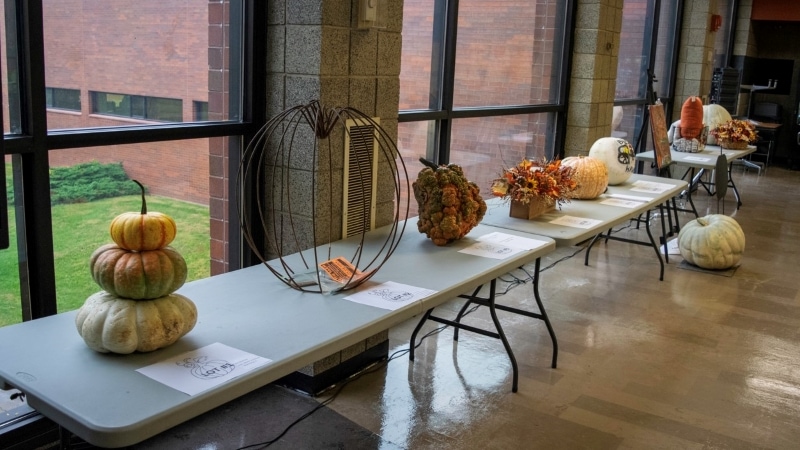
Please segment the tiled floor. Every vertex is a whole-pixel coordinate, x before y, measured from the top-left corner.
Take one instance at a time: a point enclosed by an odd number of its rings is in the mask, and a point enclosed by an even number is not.
[[[389,363],[387,368],[348,385],[330,407],[401,448],[472,449],[542,448],[751,449],[757,448],[800,449],[800,210],[800,173],[772,167],[760,176],[734,167],[734,179],[741,191],[743,205],[738,211],[729,190],[724,210],[741,224],[747,239],[745,255],[732,277],[680,268],[681,256],[671,257],[663,282],[658,282],[658,266],[651,249],[612,241],[592,249],[589,266],[583,265],[583,252],[543,272],[541,292],[559,340],[560,352],[558,369],[549,368],[551,346],[545,328],[535,320],[500,314],[521,366],[520,392],[510,393],[510,366],[498,340],[463,332],[456,345],[449,329],[425,340],[412,363],[404,356]],[[528,284],[513,289],[502,301],[531,305],[531,289]],[[406,349],[413,323],[391,330],[393,349]],[[694,196],[702,214],[717,212],[717,202],[701,191]],[[542,263],[546,265],[572,253],[574,249],[562,249]],[[487,311],[477,311],[469,320],[487,325]],[[627,229],[620,234],[633,236],[644,232]]]
[[[449,328],[425,338],[412,363],[405,352],[414,320],[390,330],[391,350],[400,354],[386,365],[347,384],[332,403],[287,432],[272,448],[477,449],[800,449],[800,188],[800,173],[772,166],[762,175],[734,168],[734,178],[741,191],[743,205],[738,211],[729,191],[724,210],[741,224],[747,239],[745,256],[731,276],[681,268],[681,256],[671,257],[663,281],[658,281],[658,264],[651,249],[613,241],[595,246],[586,267],[578,247],[560,249],[543,260],[541,293],[560,343],[558,368],[550,368],[552,346],[543,324],[536,320],[499,313],[520,364],[519,392],[511,393],[511,367],[499,341],[463,331],[456,344]],[[246,406],[227,405],[135,448],[235,449],[270,438],[317,403],[287,391],[257,393],[241,400]],[[535,307],[529,282],[499,297],[503,303]],[[694,195],[701,215],[717,212],[717,202],[702,191]],[[466,322],[491,326],[484,307],[469,315]],[[622,236],[641,237],[645,232],[631,227],[619,231]],[[456,311],[460,303],[452,302],[443,307]],[[526,274],[521,271],[512,275],[524,280]]]

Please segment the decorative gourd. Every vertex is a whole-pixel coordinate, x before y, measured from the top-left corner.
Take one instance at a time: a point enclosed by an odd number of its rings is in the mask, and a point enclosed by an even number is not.
[[[632,175],[635,168],[635,153],[633,148],[625,139],[610,137],[604,137],[597,140],[591,147],[589,151],[589,156],[598,159],[604,163],[608,171],[608,185],[617,185],[623,183]]]
[[[732,118],[731,114],[723,106],[716,104],[703,105],[704,115],[704,124],[709,127],[709,131],[706,144],[711,145],[717,145],[717,140],[710,132],[715,129],[720,125],[730,121]]]
[[[177,230],[175,221],[168,215],[158,212],[148,212],[145,197],[145,188],[140,182],[133,180],[141,188],[141,209],[140,213],[132,212],[122,213],[113,219],[110,226],[110,235],[120,248],[134,251],[153,250],[159,249],[167,246],[174,240]]]
[[[487,208],[486,203],[480,195],[480,189],[477,184],[468,180],[460,166],[453,164],[439,166],[420,157],[420,161],[426,166],[419,172],[418,177],[412,184],[414,195],[419,207],[419,218],[417,226],[419,232],[425,234],[439,247],[462,238],[478,225],[483,218]]]
[[[702,101],[699,97],[691,96],[682,104],[680,119],[680,137],[687,139],[695,139],[700,136],[704,128],[703,119],[704,114]]]
[[[120,298],[104,291],[100,291],[89,297],[78,311],[75,321],[78,332],[91,349],[103,353],[129,354],[135,351],[148,352],[171,345],[194,328],[197,321],[197,309],[193,302],[180,294],[172,294],[151,300],[140,301]]]
[[[744,233],[736,220],[728,216],[720,214],[712,214],[689,221],[680,231],[678,237],[678,245],[680,253],[686,261],[699,267],[707,269],[727,269],[737,264],[741,259],[745,246],[745,238]]]
[[[187,277],[187,266],[183,257],[171,247],[167,247],[156,250],[148,250],[137,252],[126,250],[114,244],[106,244],[95,250],[90,258],[90,268],[93,279],[101,288],[113,295],[129,299],[155,299],[169,294],[180,288],[184,283]]]
[[[608,171],[605,164],[597,158],[585,156],[578,156],[576,157],[567,157],[562,160],[562,165],[572,167],[573,171],[572,178],[576,181],[577,185],[576,189],[572,191],[572,198],[581,199],[593,199],[597,197],[607,189],[608,183]]]

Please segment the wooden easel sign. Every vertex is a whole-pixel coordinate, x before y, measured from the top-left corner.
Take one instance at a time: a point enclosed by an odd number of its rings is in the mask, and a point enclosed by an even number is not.
[[[672,164],[669,139],[668,141],[666,122],[663,104],[658,100],[656,104],[648,106],[649,110],[650,124],[657,168],[660,170]]]

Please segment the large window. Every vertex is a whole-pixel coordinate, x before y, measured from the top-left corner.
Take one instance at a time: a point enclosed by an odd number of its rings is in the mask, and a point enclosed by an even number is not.
[[[503,167],[515,164],[523,158],[554,158],[563,147],[567,50],[569,15],[573,2],[558,0],[505,1],[465,0],[405,0],[403,16],[403,45],[400,84],[400,114],[399,145],[412,177],[421,168],[417,158],[424,157],[439,163],[454,163],[462,165],[468,178],[476,182],[485,197],[491,183]]]
[[[678,37],[675,31],[680,3],[678,0],[625,0],[623,4],[623,12],[617,73],[615,103],[621,113],[621,122],[614,132],[615,136],[625,138],[633,145],[639,144],[638,151],[645,147],[652,148],[647,142],[651,139],[649,130],[644,123],[646,105],[650,104],[656,96],[664,103],[667,115],[671,109],[675,61],[676,57],[675,44]]]
[[[228,197],[236,178],[238,148],[252,136],[265,115],[252,107],[264,104],[264,87],[251,81],[264,75],[254,76],[252,55],[265,55],[263,29],[247,25],[247,16],[266,17],[265,3],[253,0],[148,0],[107,2],[100,0],[5,0],[0,23],[2,58],[4,148],[4,196],[8,201],[9,250],[0,250],[0,326],[78,308],[89,294],[100,289],[91,279],[87,259],[98,246],[111,242],[107,227],[115,215],[140,209],[134,178],[146,185],[149,209],[170,214],[178,220],[178,235],[172,245],[187,258],[191,279],[202,278],[242,266],[242,250],[234,204]]]

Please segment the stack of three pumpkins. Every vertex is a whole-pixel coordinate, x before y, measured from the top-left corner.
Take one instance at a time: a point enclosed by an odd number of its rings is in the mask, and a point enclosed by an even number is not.
[[[157,212],[147,212],[144,187],[134,179],[141,189],[142,201],[141,212],[126,212],[114,218],[109,228],[113,242],[97,248],[90,257],[90,268],[93,279],[103,290],[92,295],[86,300],[76,316],[76,325],[79,333],[89,347],[99,352],[127,354],[135,351],[148,352],[170,345],[193,329],[197,320],[197,310],[193,302],[185,296],[174,293],[185,283],[187,276],[187,265],[182,255],[168,245],[174,240],[177,230],[175,221],[168,215]]]

